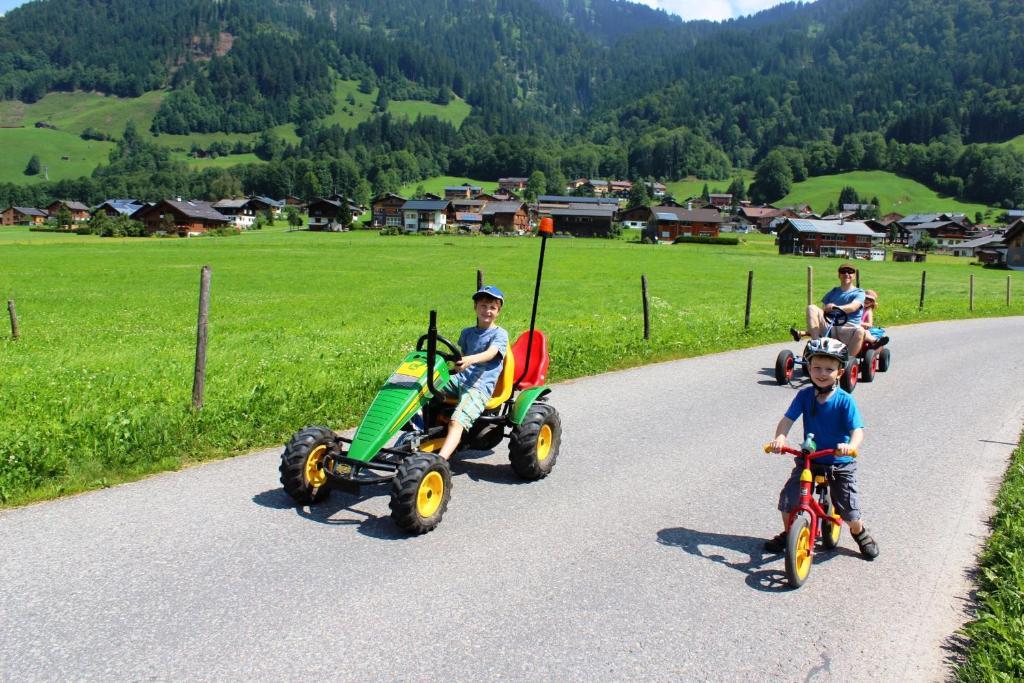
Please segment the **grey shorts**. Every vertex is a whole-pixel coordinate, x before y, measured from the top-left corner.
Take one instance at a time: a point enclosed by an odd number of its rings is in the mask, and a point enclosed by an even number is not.
[[[826,472],[828,476],[831,496],[837,511],[844,521],[851,522],[861,519],[861,515],[857,477],[857,461],[838,463],[831,465],[813,466],[812,470],[815,474]],[[788,512],[799,503],[800,495],[800,478],[803,468],[803,458],[797,458],[790,479],[779,494],[778,509],[782,512]]]

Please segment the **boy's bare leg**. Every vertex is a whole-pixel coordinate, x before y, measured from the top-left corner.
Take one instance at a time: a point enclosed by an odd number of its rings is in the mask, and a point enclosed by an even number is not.
[[[464,429],[461,424],[453,420],[449,424],[445,440],[438,454],[443,459],[448,460],[459,444]]]
[[[860,533],[864,528],[862,521],[856,520],[848,523],[852,535],[856,535]]]

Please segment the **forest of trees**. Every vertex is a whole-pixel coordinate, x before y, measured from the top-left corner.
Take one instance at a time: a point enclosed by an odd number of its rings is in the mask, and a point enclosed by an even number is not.
[[[790,184],[811,175],[861,169],[893,170],[956,197],[987,203],[1024,205],[1024,157],[1006,147],[987,145],[1024,133],[1024,42],[1024,5],[1016,0],[834,0],[782,5],[755,16],[721,23],[686,22],[641,5],[607,0],[159,0],[141,3],[130,0],[39,0],[0,17],[0,99],[37,100],[48,91],[83,89],[133,96],[158,88],[169,89],[149,131],[134,131],[137,140],[81,184],[109,196],[111,187],[137,188],[133,196],[148,197],[147,178],[125,165],[138,155],[160,165],[140,144],[147,133],[255,132],[294,122],[302,141],[289,146],[265,132],[255,149],[267,166],[195,174],[161,165],[162,178],[199,194],[225,172],[247,191],[299,193],[301,185],[347,187],[353,168],[374,191],[439,172],[489,178],[541,171],[548,182],[574,176],[679,178],[688,175],[729,179],[735,167],[758,169],[753,197],[773,201]],[[351,132],[322,124],[333,109],[333,81],[338,77],[357,80],[365,93],[379,88],[378,100],[464,98],[474,109],[459,130],[430,119],[411,124],[381,114]]]

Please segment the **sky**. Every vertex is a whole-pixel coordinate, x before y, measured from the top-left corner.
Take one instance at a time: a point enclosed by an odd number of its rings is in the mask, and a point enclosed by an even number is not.
[[[697,19],[722,20],[752,14],[775,5],[780,4],[780,0],[632,0],[640,3],[676,14],[687,20]],[[25,0],[0,0],[0,13],[24,4]]]
[[[776,5],[781,4],[781,0],[633,0],[633,1],[666,11],[680,16],[685,20],[703,19],[717,21],[753,14]]]

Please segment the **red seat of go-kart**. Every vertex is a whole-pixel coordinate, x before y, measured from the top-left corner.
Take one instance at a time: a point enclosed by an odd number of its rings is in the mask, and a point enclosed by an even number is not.
[[[545,384],[550,359],[549,359],[546,336],[540,330],[534,330],[532,348],[530,352],[529,365],[524,376],[515,386],[518,391]],[[514,358],[517,377],[522,374],[527,360],[527,348],[530,338],[530,331],[521,334],[512,346],[512,354]]]

